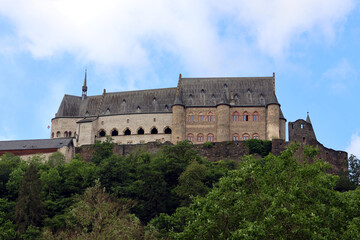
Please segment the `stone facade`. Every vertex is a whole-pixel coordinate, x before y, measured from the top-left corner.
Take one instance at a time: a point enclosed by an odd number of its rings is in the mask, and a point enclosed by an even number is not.
[[[87,96],[86,75],[81,97],[65,95],[63,100],[55,117],[52,121],[51,138],[66,137],[74,137],[76,146],[91,144],[98,140],[103,141],[107,136],[111,136],[117,144],[141,144],[149,142],[161,142],[170,141],[174,143],[185,140],[189,140],[196,144],[207,142],[239,141],[252,138],[268,140],[275,139],[285,139],[285,126],[286,120],[283,115],[275,94],[275,75],[270,77],[228,78],[183,78],[180,74],[177,88],[108,93],[104,90],[103,95],[93,96]]]

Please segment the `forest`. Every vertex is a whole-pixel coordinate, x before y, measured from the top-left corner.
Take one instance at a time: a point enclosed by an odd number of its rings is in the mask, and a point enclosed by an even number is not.
[[[317,149],[303,145],[303,158],[307,160],[300,162],[294,155],[301,145],[294,143],[278,156],[271,154],[271,142],[252,139],[246,141],[250,154],[238,162],[226,159],[216,162],[211,162],[197,153],[190,142],[184,141],[172,146],[165,146],[156,154],[140,151],[136,151],[124,157],[113,154],[114,143],[110,137],[104,143],[96,142],[91,161],[83,161],[80,155],[76,155],[70,162],[65,163],[65,157],[59,152],[52,154],[46,162],[42,156],[34,156],[26,162],[11,154],[5,154],[0,157],[0,239],[177,239],[360,239],[360,190],[359,186],[360,168],[360,161],[352,154],[349,159],[349,172],[343,172],[338,176],[327,173],[330,168],[329,164],[317,158]],[[203,147],[211,147],[211,143],[206,143]]]

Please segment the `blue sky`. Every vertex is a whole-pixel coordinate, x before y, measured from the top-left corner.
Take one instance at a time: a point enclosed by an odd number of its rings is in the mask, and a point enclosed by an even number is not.
[[[47,128],[55,114],[64,94],[80,95],[86,67],[88,72],[88,95],[100,95],[105,87],[107,92],[127,90],[171,87],[176,86],[179,72],[183,77],[258,76],[269,76],[276,72],[276,92],[286,119],[290,121],[305,117],[309,111],[318,140],[329,148],[348,151],[360,157],[360,110],[359,106],[360,78],[360,4],[354,0],[289,0],[237,0],[197,0],[168,1],[164,0],[141,1],[135,0],[128,1],[56,0],[0,0],[0,140],[49,138],[51,132]]]

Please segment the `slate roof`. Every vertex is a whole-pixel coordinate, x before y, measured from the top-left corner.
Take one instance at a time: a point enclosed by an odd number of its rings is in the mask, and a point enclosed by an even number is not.
[[[88,117],[102,115],[129,114],[140,113],[164,113],[172,111],[171,106],[175,104],[180,104],[187,107],[194,106],[216,106],[219,104],[229,104],[233,106],[265,106],[272,103],[279,104],[274,91],[274,77],[240,77],[238,78],[180,78],[178,87],[135,91],[104,93],[103,95],[89,96],[84,98],[70,95],[65,95],[55,117]]]
[[[0,151],[5,150],[19,150],[38,149],[51,149],[55,148],[58,149],[64,146],[70,146],[74,143],[72,138],[55,138],[53,139],[46,139],[24,140],[4,141],[0,141]]]

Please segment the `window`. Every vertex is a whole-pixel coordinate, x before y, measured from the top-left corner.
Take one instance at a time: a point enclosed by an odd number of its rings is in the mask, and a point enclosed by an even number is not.
[[[243,133],[243,139],[244,141],[249,139],[249,134],[245,133],[244,135]]]
[[[129,119],[127,119],[127,123],[129,123]]]
[[[68,133],[69,138],[70,137],[72,136],[72,132],[70,130]]]
[[[166,127],[164,131],[165,134],[171,134],[172,132],[172,130],[168,127]]]
[[[253,114],[253,121],[259,121],[259,116],[258,112],[255,111]]]
[[[131,131],[128,127],[124,132],[124,135],[131,135]]]
[[[104,129],[101,129],[99,132],[99,136],[101,137],[105,137],[106,133]]]
[[[140,140],[139,143],[141,144],[145,144],[145,141],[144,140]]]
[[[210,133],[207,135],[207,141],[210,142],[214,142],[214,135]]]
[[[66,130],[64,133],[64,137],[68,137],[68,132]]]
[[[118,136],[118,130],[117,129],[113,129],[111,132],[111,136]]]
[[[197,142],[203,142],[204,138],[203,134],[199,133],[197,136]]]
[[[188,134],[187,136],[187,140],[193,142],[193,134]]]
[[[156,118],[153,118],[153,122],[156,122]]]
[[[137,132],[137,134],[142,135],[144,134],[144,132],[143,128],[139,128]]]
[[[202,113],[199,113],[198,120],[200,122],[204,121],[203,120],[203,116]]]
[[[213,122],[213,114],[214,113],[210,112],[208,114],[208,120],[209,122]]]
[[[151,130],[151,134],[158,134],[158,131],[154,126]]]
[[[190,113],[188,116],[188,122],[193,122],[194,120],[194,119],[193,116],[194,118],[193,113]]]
[[[60,131],[57,131],[56,136],[56,137],[60,137],[60,133],[61,135]]]
[[[248,112],[245,111],[243,114],[243,121],[249,121],[249,116]]]
[[[253,139],[260,139],[258,134],[256,133],[253,134]]]
[[[239,141],[239,136],[236,132],[234,135],[233,133],[233,141]]]
[[[239,113],[236,111],[232,114],[233,118],[234,123],[235,122],[239,121]]]
[[[52,138],[54,138],[55,135],[53,131],[51,137]]]

